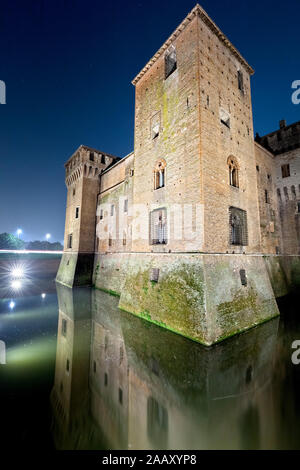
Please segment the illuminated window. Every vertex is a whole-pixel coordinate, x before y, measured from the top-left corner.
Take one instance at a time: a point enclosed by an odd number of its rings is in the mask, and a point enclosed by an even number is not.
[[[167,244],[167,209],[161,209],[155,210],[150,213],[150,230],[151,238],[150,243],[153,245]]]
[[[234,187],[239,188],[239,167],[237,162],[235,158],[231,157],[230,157],[227,162],[229,170],[229,184]]]
[[[165,173],[166,165],[165,161],[161,161],[157,163],[157,164],[154,171],[154,190],[159,189],[165,186]]]

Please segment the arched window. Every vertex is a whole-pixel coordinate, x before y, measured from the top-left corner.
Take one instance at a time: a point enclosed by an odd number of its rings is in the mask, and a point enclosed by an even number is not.
[[[229,170],[229,184],[234,187],[239,188],[239,166],[235,158],[230,156],[227,162]]]
[[[154,171],[154,190],[159,189],[165,186],[165,176],[166,162],[163,160],[162,160],[157,163],[157,164]]]

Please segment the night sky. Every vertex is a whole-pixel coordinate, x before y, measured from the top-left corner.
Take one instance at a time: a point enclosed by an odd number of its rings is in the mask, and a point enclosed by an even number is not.
[[[64,180],[64,163],[81,143],[121,157],[133,150],[134,88],[130,82],[194,6],[196,1],[163,0],[120,2],[82,0],[14,1],[0,0],[0,80],[5,81],[7,90],[7,105],[0,105],[0,232],[15,232],[19,226],[23,229],[25,240],[43,239],[48,231],[52,234],[52,241],[63,241],[66,190]],[[300,2],[295,0],[276,1],[202,0],[201,5],[256,71],[252,81],[252,94],[255,131],[262,135],[278,128],[278,120],[285,118],[289,124],[299,120],[300,105],[293,105],[291,101],[291,83],[300,78],[299,61],[299,32]]]

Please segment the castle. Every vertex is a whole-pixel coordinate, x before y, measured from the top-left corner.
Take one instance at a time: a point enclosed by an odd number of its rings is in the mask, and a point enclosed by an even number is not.
[[[282,120],[279,130],[266,136],[253,138],[253,127],[250,77],[255,72],[202,8],[197,4],[132,82],[135,87],[135,111],[134,152],[121,159],[83,145],[66,162],[67,199],[64,252],[56,280],[70,287],[90,285],[120,296],[119,308],[206,345],[210,345],[279,315],[276,299],[300,283],[299,241],[300,199],[300,122],[289,126]]]

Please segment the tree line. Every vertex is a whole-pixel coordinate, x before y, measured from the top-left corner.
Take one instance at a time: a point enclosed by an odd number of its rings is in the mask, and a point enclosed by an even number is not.
[[[25,242],[12,234],[8,233],[0,233],[0,250],[22,250],[27,249],[25,250],[48,251],[62,251],[64,246],[59,242],[40,241],[36,240],[36,241]]]

